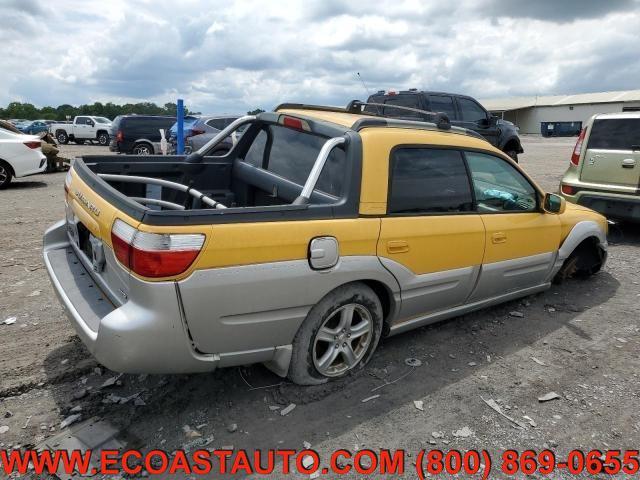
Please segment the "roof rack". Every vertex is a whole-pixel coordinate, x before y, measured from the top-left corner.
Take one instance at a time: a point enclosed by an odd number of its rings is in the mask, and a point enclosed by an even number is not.
[[[484,138],[475,131],[461,127],[452,127],[449,118],[445,113],[422,110],[409,107],[405,107],[393,105],[393,108],[424,114],[425,120],[406,120],[383,116],[379,113],[368,111],[364,111],[364,106],[387,107],[392,107],[388,104],[383,104],[364,102],[357,100],[352,100],[347,104],[346,108],[330,106],[314,105],[295,103],[284,103],[277,106],[274,111],[285,109],[291,109],[346,113],[356,114],[371,117],[361,119],[355,122],[352,128],[357,131],[367,127],[380,126],[426,127],[430,126],[439,130],[448,130],[482,139]]]
[[[410,107],[376,103],[368,102],[362,102],[358,100],[353,100],[347,105],[346,110],[352,113],[366,113],[378,116],[384,116],[370,112],[366,112],[363,107],[370,106],[388,108],[392,108],[420,114],[424,116],[424,121],[434,123],[438,129],[445,130],[451,130],[451,124],[449,118],[445,113],[428,111]]]

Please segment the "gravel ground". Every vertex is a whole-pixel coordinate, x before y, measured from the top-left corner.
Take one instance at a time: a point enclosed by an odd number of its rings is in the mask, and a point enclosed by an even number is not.
[[[409,470],[419,448],[489,449],[496,461],[502,449],[553,448],[560,458],[572,449],[638,448],[640,441],[639,381],[640,321],[637,314],[640,301],[639,270],[640,229],[636,226],[615,226],[611,229],[609,262],[603,272],[586,281],[569,281],[544,293],[384,340],[369,367],[357,375],[324,386],[304,388],[285,383],[260,365],[222,370],[207,374],[174,376],[122,376],[114,387],[98,388],[115,373],[101,370],[74,333],[53,292],[40,257],[43,230],[63,216],[63,172],[16,180],[8,190],[0,191],[0,321],[16,316],[14,325],[0,325],[0,425],[9,429],[0,435],[0,449],[37,444],[60,431],[60,424],[74,406],[81,406],[83,418],[97,417],[108,421],[121,430],[120,438],[134,448],[193,449],[206,440],[213,447],[301,449],[306,441],[322,454],[341,448],[403,448],[412,454],[405,464]],[[555,192],[576,139],[546,139],[525,136],[521,164],[545,188]],[[106,147],[63,145],[65,156],[107,152]],[[521,429],[489,407],[483,400],[495,400],[505,414],[524,425]],[[138,394],[143,401],[114,404],[111,394],[123,397]],[[293,402],[298,406],[285,417],[269,407],[284,407]],[[537,397],[555,391],[560,398],[542,404]],[[407,356],[422,360],[421,367],[405,366]],[[185,424],[203,435],[185,434]],[[569,478],[567,473],[556,473],[551,478]],[[414,401],[423,401],[423,411],[416,408]],[[523,313],[522,318],[509,315],[514,310]]]

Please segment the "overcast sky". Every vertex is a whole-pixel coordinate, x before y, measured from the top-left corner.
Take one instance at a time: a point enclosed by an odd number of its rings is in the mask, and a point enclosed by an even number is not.
[[[118,0],[100,1],[78,0],[0,0],[0,106],[12,101],[34,102],[37,106],[115,101],[119,102],[148,100],[162,103],[183,97],[190,109],[210,113],[241,113],[257,107],[268,109],[283,101],[344,105],[350,99],[367,96],[355,73],[360,72],[369,90],[416,87],[469,94],[480,98],[640,89],[640,0],[554,0],[362,1],[356,0],[250,1]]]

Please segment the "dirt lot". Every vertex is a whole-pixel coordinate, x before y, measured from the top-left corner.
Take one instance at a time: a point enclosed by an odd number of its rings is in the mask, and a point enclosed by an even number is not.
[[[9,429],[0,435],[0,448],[35,445],[60,432],[60,422],[78,405],[83,419],[95,417],[107,420],[121,431],[119,438],[134,447],[157,447],[166,450],[223,447],[301,449],[306,441],[322,455],[339,448],[403,448],[412,453],[422,448],[488,449],[497,461],[501,449],[553,448],[560,458],[572,449],[638,448],[640,444],[640,363],[639,274],[640,230],[634,226],[612,227],[609,261],[604,271],[588,281],[570,281],[541,294],[385,340],[368,368],[358,375],[320,387],[304,388],[285,383],[260,365],[189,376],[122,376],[113,387],[98,388],[115,373],[101,370],[75,335],[52,290],[40,257],[43,230],[63,216],[63,173],[19,179],[8,190],[0,192],[0,321],[16,316],[14,325],[0,325],[0,425]],[[546,139],[525,137],[521,163],[544,188],[555,191],[576,139]],[[64,146],[66,156],[106,151],[98,146]],[[525,425],[522,429],[490,408],[483,400],[495,400],[505,414]],[[298,406],[285,417],[270,406],[284,407],[294,402]],[[540,404],[537,397],[555,391],[560,398]],[[404,362],[409,356],[422,360],[422,367],[408,367]],[[112,401],[135,394],[140,395],[124,404]],[[201,434],[185,434],[185,425]],[[414,401],[423,401],[423,412],[415,407]],[[555,478],[570,477],[565,473],[555,473]],[[416,453],[405,464],[410,469]],[[380,394],[363,404],[362,399]],[[408,469],[407,479],[416,476]],[[516,310],[522,317],[509,315]]]

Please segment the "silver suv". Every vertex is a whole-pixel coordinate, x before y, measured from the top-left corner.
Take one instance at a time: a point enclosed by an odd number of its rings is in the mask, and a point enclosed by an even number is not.
[[[614,219],[640,222],[640,112],[625,112],[627,113],[601,114],[592,116],[580,133],[568,168],[561,182],[560,191],[567,201],[588,207]]]

